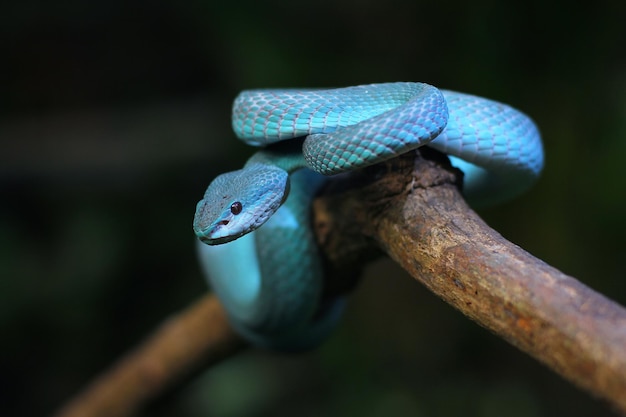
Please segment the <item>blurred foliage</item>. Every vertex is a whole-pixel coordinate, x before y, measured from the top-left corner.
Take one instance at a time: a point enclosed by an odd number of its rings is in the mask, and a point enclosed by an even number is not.
[[[494,0],[425,2],[352,0],[306,2],[254,1],[223,2],[80,1],[27,0],[0,5],[0,40],[3,52],[0,116],[0,320],[3,336],[0,381],[0,415],[38,416],[52,411],[168,316],[207,291],[195,260],[191,222],[195,204],[214,175],[240,166],[252,150],[236,142],[229,130],[230,103],[239,90],[258,87],[343,86],[386,81],[419,81],[502,100],[533,116],[543,134],[548,162],[541,182],[523,198],[482,213],[491,225],[520,246],[621,303],[626,303],[626,282],[621,258],[626,248],[626,181],[620,167],[626,155],[626,55],[625,2],[602,0],[584,3]],[[317,351],[292,357],[251,351],[222,364],[159,399],[144,412],[151,416],[315,416],[563,416],[612,415],[609,409],[452,310],[386,261],[370,267],[336,335]]]

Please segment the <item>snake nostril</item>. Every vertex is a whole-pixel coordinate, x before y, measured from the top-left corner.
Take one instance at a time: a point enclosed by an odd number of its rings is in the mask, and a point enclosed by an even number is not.
[[[222,226],[225,226],[229,224],[229,221],[227,220],[223,220],[218,223],[218,224]]]

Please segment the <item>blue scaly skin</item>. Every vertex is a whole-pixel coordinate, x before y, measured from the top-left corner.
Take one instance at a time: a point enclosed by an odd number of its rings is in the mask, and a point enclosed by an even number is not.
[[[329,175],[361,168],[397,156],[426,144],[449,155],[452,163],[464,172],[464,192],[471,205],[491,204],[514,197],[531,186],[543,168],[543,152],[539,131],[528,117],[507,105],[475,96],[449,91],[442,91],[423,83],[389,83],[328,90],[246,90],[236,98],[233,108],[233,128],[239,138],[257,147],[305,136],[303,144],[280,149],[267,148],[254,154],[242,169],[217,176],[195,209],[194,232],[204,244],[199,245],[201,262],[212,287],[224,304],[236,329],[253,344],[282,350],[309,348],[320,342],[332,329],[342,308],[343,299],[321,301],[323,277],[315,243],[310,230],[309,208],[312,197],[324,180],[310,170]]]
[[[345,302],[341,297],[322,300],[324,274],[309,219],[311,200],[326,178],[305,168],[290,175],[291,191],[287,200],[261,228],[227,244],[215,245],[198,244],[199,259],[209,283],[226,308],[235,329],[248,340],[260,347],[285,351],[296,351],[310,348],[325,339],[337,323]],[[284,300],[288,302],[273,302],[269,300]]]

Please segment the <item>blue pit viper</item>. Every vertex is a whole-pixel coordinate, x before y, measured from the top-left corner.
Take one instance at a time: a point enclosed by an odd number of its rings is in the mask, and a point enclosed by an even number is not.
[[[464,172],[463,192],[470,205],[492,204],[512,198],[530,187],[541,173],[544,159],[540,134],[532,120],[510,106],[480,97],[444,90],[422,83],[386,83],[325,90],[250,90],[241,93],[234,101],[232,125],[236,135],[248,144],[265,147],[276,142],[305,137],[302,145],[288,151],[265,148],[254,154],[240,170],[222,174],[214,179],[197,205],[193,226],[197,238],[200,262],[211,287],[223,303],[234,327],[242,336],[258,346],[282,350],[299,350],[313,347],[325,339],[335,326],[346,302],[343,298],[323,299],[323,270],[311,228],[309,214],[311,201],[327,175],[363,168],[427,145],[448,155],[452,164]]]

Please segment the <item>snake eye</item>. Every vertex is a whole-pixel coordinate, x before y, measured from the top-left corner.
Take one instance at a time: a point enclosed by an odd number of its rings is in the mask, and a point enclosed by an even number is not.
[[[241,213],[242,209],[242,205],[239,201],[232,203],[230,208],[231,212],[233,215],[237,215]]]

